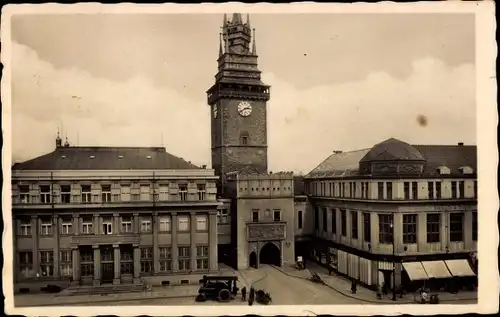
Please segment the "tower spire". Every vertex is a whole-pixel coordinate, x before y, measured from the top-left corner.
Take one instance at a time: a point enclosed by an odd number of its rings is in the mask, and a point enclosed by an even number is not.
[[[58,148],[62,146],[62,140],[60,136],[60,131],[58,126],[57,131],[56,144],[56,148]]]
[[[223,22],[222,26],[224,27],[227,26],[228,21],[227,16],[226,12],[225,14],[224,12]]]
[[[222,41],[223,43],[222,34],[222,29],[221,32],[219,34],[220,41],[219,52],[219,56],[222,56],[223,54],[223,48]]]
[[[247,19],[246,20],[247,26],[250,30],[251,27],[250,22],[250,17],[248,13],[247,14]]]
[[[234,25],[235,24],[242,24],[242,20],[241,13],[233,13],[232,21],[230,22]]]
[[[252,53],[253,55],[257,55],[256,46],[255,27],[253,30],[253,40]]]
[[[225,37],[226,35],[225,44],[225,53],[229,53],[229,42],[228,38],[229,38],[228,28],[226,28],[225,31]]]

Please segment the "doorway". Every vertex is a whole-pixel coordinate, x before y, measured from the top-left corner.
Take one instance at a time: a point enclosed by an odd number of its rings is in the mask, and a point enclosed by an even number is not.
[[[257,257],[256,252],[252,251],[250,254],[249,259],[249,266],[255,268],[257,268]]]
[[[269,264],[277,266],[281,266],[281,251],[274,243],[268,242],[262,248],[260,252],[260,263],[267,264]]]
[[[102,271],[101,282],[104,283],[111,283],[113,282],[114,274],[114,251],[112,247],[110,246],[102,246],[100,252],[101,250],[101,273]]]

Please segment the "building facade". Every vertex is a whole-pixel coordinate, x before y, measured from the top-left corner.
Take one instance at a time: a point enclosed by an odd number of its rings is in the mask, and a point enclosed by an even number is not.
[[[219,192],[222,197],[230,200],[232,218],[231,227],[232,236],[230,245],[226,249],[228,263],[239,269],[245,269],[251,266],[257,267],[261,263],[279,264],[294,261],[294,221],[293,173],[279,173],[273,174],[268,172],[267,147],[267,102],[270,98],[270,87],[261,81],[261,72],[258,67],[258,58],[255,37],[255,30],[251,28],[249,16],[245,22],[240,13],[234,13],[230,21],[224,14],[220,44],[217,72],[214,85],[207,91],[207,99],[212,111],[211,132],[212,167],[220,178]]]
[[[369,149],[350,152],[335,152],[306,176],[306,189],[314,216],[313,257],[325,264],[330,263],[340,273],[374,287],[378,285],[399,286],[417,280],[444,279],[454,277],[474,276],[472,255],[477,251],[477,192],[476,147],[459,144],[455,146],[437,146],[411,145],[395,139],[389,139]]]
[[[217,271],[217,246],[218,240],[217,221],[227,222],[227,208],[216,199],[216,177],[213,170],[197,167],[166,152],[164,148],[112,148],[62,147],[58,145],[54,152],[13,166],[12,177],[12,210],[14,233],[15,280],[20,283],[34,280],[71,279],[76,283],[96,286],[107,283],[139,283],[143,280],[152,280],[156,277],[176,283],[186,278],[184,274]],[[229,236],[231,232],[222,232],[221,237]]]

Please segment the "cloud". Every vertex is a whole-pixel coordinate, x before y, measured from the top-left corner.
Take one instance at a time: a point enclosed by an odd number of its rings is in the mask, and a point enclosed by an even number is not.
[[[389,137],[395,137],[411,143],[439,144],[460,142],[475,143],[475,68],[468,64],[452,68],[433,57],[414,62],[412,75],[402,80],[380,72],[368,74],[364,80],[334,85],[317,86],[306,89],[298,89],[291,83],[270,73],[263,73],[263,81],[272,86],[268,115],[269,159],[271,171],[288,170],[307,172],[313,168],[334,150],[350,150],[368,147]],[[21,161],[52,151],[57,128],[62,123],[71,143],[80,145],[113,146],[161,146],[161,134],[167,151],[200,165],[210,162],[210,112],[204,98],[193,101],[170,87],[160,87],[147,77],[136,77],[118,81],[95,77],[80,69],[59,69],[41,58],[29,47],[12,42],[12,148],[14,161]],[[419,125],[418,117],[424,115],[428,121],[425,127]]]

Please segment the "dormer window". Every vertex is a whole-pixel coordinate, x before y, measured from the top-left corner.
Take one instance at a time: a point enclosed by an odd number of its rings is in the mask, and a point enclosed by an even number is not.
[[[473,174],[474,170],[471,167],[467,166],[463,166],[459,168],[463,174],[468,175]]]
[[[441,166],[437,168],[437,170],[440,175],[449,175],[450,173],[450,169],[448,167],[444,166]]]

